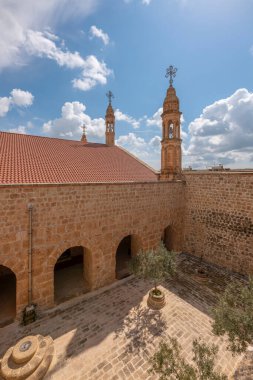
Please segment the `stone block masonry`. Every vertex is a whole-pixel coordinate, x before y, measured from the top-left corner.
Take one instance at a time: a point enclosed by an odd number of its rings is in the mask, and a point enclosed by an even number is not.
[[[28,273],[29,221],[28,204],[33,204],[33,238],[32,281],[33,287],[32,298],[42,310],[54,306],[54,268],[58,258],[69,248],[81,246],[85,248],[84,258],[85,276],[90,290],[99,288],[115,281],[116,252],[121,240],[130,234],[133,238],[132,246],[134,254],[141,248],[145,249],[154,247],[158,244],[165,229],[169,226],[170,247],[176,251],[184,251],[203,258],[207,261],[241,273],[253,274],[253,172],[184,172],[184,181],[172,181],[129,183],[34,185],[0,185],[0,265],[9,268],[16,275],[16,313],[18,317],[28,302]]]
[[[244,274],[253,274],[253,172],[225,172],[217,173],[204,171],[206,172],[193,172],[185,173],[186,184],[185,193],[185,202],[184,240],[183,247],[184,251],[200,257],[202,255],[205,260]]]
[[[0,185],[0,264],[11,269],[16,276],[16,311],[18,316],[28,302],[28,254],[29,242],[28,235],[29,225],[28,204],[33,204],[33,224],[32,228],[33,236],[32,282],[33,286],[32,299],[42,310],[54,306],[54,267],[57,260],[64,251],[71,247],[80,246],[85,247],[85,255],[86,275],[89,280],[90,289],[95,289],[115,281],[115,257],[118,245],[124,237],[130,235],[134,236],[135,250],[153,247],[157,245],[165,228],[170,225],[173,233],[173,249],[181,251],[184,204],[184,184],[180,182],[119,183],[115,184],[27,185]]]

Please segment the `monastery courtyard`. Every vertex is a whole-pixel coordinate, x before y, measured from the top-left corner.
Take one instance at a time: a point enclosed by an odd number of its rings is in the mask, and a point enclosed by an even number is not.
[[[231,379],[249,380],[250,368],[252,364],[251,352],[246,359],[239,356],[233,357],[226,349],[226,340],[212,335],[211,330],[210,307],[215,303],[216,295],[220,292],[231,275],[211,266],[208,267],[209,276],[206,282],[197,277],[194,271],[195,266],[192,258],[183,255],[177,277],[163,283],[163,288],[166,294],[167,305],[160,311],[153,311],[146,306],[147,296],[152,284],[129,277],[97,291],[77,297],[59,305],[42,316],[34,323],[24,327],[14,323],[1,329],[0,340],[0,357],[11,346],[24,336],[37,334],[50,335],[54,339],[55,355],[51,366],[45,379],[60,380],[93,380],[156,379],[157,377],[149,373],[150,363],[149,359],[155,351],[162,339],[166,340],[166,336],[176,337],[181,345],[185,356],[190,361],[192,356],[191,347],[193,339],[200,337],[207,343],[215,343],[220,347],[217,359],[217,368]]]

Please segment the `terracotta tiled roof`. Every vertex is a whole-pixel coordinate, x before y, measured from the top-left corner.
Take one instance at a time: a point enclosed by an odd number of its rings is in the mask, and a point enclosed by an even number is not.
[[[4,132],[0,132],[0,184],[49,183],[79,183],[102,182],[122,182],[157,181],[157,177],[154,171],[125,151],[116,146],[110,147],[104,144],[92,143],[83,144],[81,141],[77,141],[43,137]]]

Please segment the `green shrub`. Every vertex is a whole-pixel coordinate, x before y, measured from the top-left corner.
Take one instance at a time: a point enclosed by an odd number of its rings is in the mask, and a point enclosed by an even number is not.
[[[169,342],[160,344],[158,352],[154,354],[151,360],[152,366],[150,372],[159,375],[159,380],[165,380],[169,379],[174,380],[227,380],[227,377],[214,371],[214,366],[215,360],[218,350],[217,346],[213,345],[208,346],[208,345],[198,340],[193,340],[193,358],[194,366],[186,363],[181,353],[181,348],[176,339],[172,338],[169,338]]]
[[[234,282],[228,285],[224,293],[220,298],[216,307],[212,309],[214,320],[213,326],[213,331],[216,335],[220,336],[227,333],[229,341],[228,348],[230,350],[234,353],[240,353],[246,351],[247,345],[253,343],[253,280],[251,277],[248,285],[243,285],[237,281]]]

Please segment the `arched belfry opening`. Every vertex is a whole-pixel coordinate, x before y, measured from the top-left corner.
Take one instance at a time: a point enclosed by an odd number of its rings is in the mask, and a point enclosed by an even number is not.
[[[129,262],[134,255],[136,255],[140,248],[140,246],[139,239],[134,235],[128,235],[123,238],[119,244],[116,253],[116,279],[122,279],[129,276],[130,275],[129,268]]]
[[[161,239],[164,245],[167,249],[169,251],[173,251],[174,247],[173,234],[172,228],[171,226],[167,226],[164,230],[162,234],[162,235]]]
[[[14,273],[6,266],[0,265],[0,328],[14,321],[16,316],[16,277]]]
[[[172,139],[174,136],[174,126],[172,122],[170,122],[169,127],[169,139]]]
[[[89,262],[90,258],[89,251],[85,248],[81,246],[76,246],[68,249],[61,254],[56,263],[54,269],[54,300],[56,304],[58,304],[72,298],[84,293],[88,292],[90,289],[90,282],[89,278],[90,272],[90,264]]]

